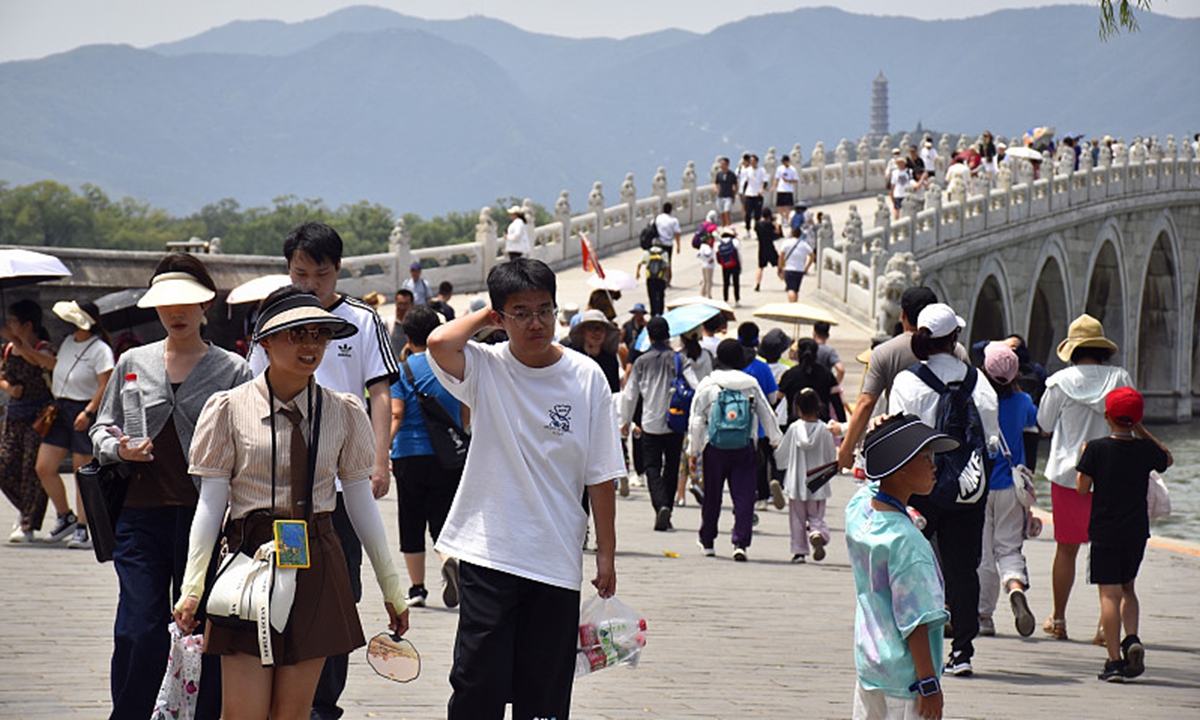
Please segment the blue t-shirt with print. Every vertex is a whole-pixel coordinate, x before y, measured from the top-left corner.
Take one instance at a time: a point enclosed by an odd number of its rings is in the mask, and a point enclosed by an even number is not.
[[[1037,409],[1028,393],[1015,390],[1011,395],[999,399],[998,403],[999,423],[1002,434],[1011,454],[1011,462],[1001,453],[997,453],[989,481],[989,487],[993,490],[1007,489],[1013,486],[1012,468],[1016,465],[1025,465],[1025,453],[1023,437],[1023,429],[1037,425]]]
[[[943,646],[943,628],[950,616],[944,604],[943,580],[931,546],[906,513],[879,511],[872,507],[871,500],[879,488],[879,483],[872,483],[855,494],[846,506],[846,540],[856,587],[855,660],[858,681],[864,689],[879,690],[888,695],[904,698],[916,698],[916,692],[909,689],[918,679],[907,637],[921,625],[928,625],[930,651],[936,674],[940,677]]]
[[[417,395],[402,368],[399,380],[391,386],[391,398],[405,401],[404,412],[399,429],[392,443],[390,458],[396,458],[435,454],[420,409]],[[426,353],[410,355],[406,362],[413,373],[417,389],[438,399],[456,421],[461,424],[459,401],[444,388],[431,371]]]

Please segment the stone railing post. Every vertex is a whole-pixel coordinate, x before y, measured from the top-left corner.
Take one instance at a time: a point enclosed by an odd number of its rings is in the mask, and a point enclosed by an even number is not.
[[[393,228],[389,235],[388,248],[393,257],[393,276],[392,280],[395,287],[389,289],[393,292],[399,288],[403,278],[407,277],[407,269],[411,262],[411,244],[409,235],[403,218],[397,218]]]
[[[480,211],[475,231],[475,241],[480,247],[482,271],[481,281],[486,279],[488,273],[494,265],[498,262],[499,246],[496,221],[491,217],[492,208],[485,205]]]
[[[657,170],[655,175],[652,179],[652,195],[659,198],[660,204],[666,201],[668,196],[668,186],[665,167],[660,166]]]
[[[634,177],[633,173],[627,173],[620,189],[620,203],[626,206],[627,219],[626,226],[628,234],[626,239],[637,237],[641,230],[641,227],[635,227],[635,218],[637,194],[634,182]]]

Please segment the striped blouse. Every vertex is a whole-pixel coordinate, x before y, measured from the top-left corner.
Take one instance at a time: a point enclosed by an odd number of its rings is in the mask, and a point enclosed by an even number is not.
[[[234,389],[216,393],[208,400],[200,414],[191,446],[189,472],[201,478],[211,477],[229,479],[231,518],[238,519],[257,509],[271,509],[272,429],[268,390],[264,373]],[[313,513],[332,512],[336,505],[335,475],[345,484],[368,478],[374,466],[374,436],[361,399],[316,385],[323,396],[313,497]],[[275,399],[276,416],[275,507],[277,513],[286,513],[290,507],[290,470],[291,422],[277,409],[294,406],[304,417],[302,428],[307,441],[312,442],[307,388],[287,404]]]

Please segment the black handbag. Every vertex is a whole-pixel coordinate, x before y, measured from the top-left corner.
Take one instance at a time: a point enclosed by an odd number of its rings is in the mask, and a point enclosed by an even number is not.
[[[469,436],[437,398],[417,388],[414,376],[406,360],[401,362],[407,379],[418,399],[418,403],[435,455],[443,469],[456,470],[464,467],[469,447]]]
[[[102,465],[94,459],[76,471],[76,477],[87,517],[88,528],[91,535],[93,550],[98,561],[102,563],[112,560],[115,544],[115,527],[126,496],[132,472],[125,462]]]

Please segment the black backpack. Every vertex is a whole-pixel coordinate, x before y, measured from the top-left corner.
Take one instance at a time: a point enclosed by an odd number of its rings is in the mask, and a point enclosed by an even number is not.
[[[648,250],[653,246],[658,244],[659,235],[656,223],[652,221],[640,232],[640,245],[643,250]]]
[[[970,366],[963,381],[944,384],[926,364],[918,363],[908,368],[939,395],[936,411],[936,430],[960,441],[958,450],[936,454],[936,485],[928,497],[930,502],[944,509],[952,509],[957,506],[974,504],[983,500],[987,493],[987,476],[984,462],[986,443],[981,418],[972,396],[979,372]]]
[[[415,378],[406,360],[401,362],[407,380],[417,397],[420,412],[426,426],[435,455],[444,470],[457,470],[464,467],[468,452],[470,437],[437,398],[418,389]]]

